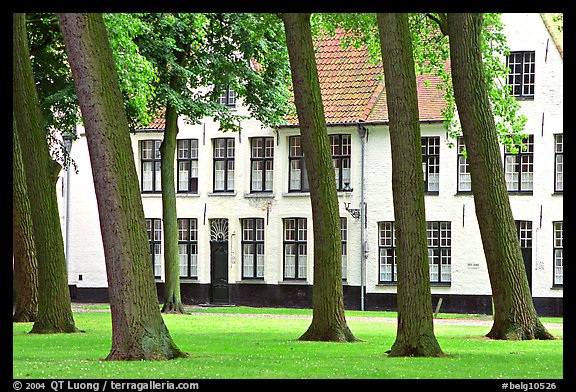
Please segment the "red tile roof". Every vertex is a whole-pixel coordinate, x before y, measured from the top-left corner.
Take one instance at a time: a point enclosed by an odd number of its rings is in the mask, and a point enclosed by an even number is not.
[[[328,124],[364,121],[387,121],[388,117],[382,67],[381,63],[375,64],[370,60],[367,48],[363,45],[359,48],[350,47],[343,50],[339,42],[344,33],[340,31],[333,37],[324,36],[316,41],[316,59],[326,120]],[[419,75],[417,79],[417,85],[420,121],[439,121],[443,119],[441,111],[445,104],[442,92],[436,86],[441,80],[435,75]],[[144,128],[163,130],[165,123],[163,115]],[[294,115],[286,118],[289,125],[298,125],[298,118]],[[430,81],[427,87],[425,80]]]
[[[352,47],[342,49],[339,42],[344,33],[340,31],[333,37],[324,37],[316,41],[316,59],[326,120],[327,124],[363,121],[387,121],[388,117],[382,67],[381,63],[375,64],[370,61],[368,50],[364,45],[357,49]],[[420,121],[439,121],[443,119],[441,111],[445,104],[442,92],[436,87],[440,82],[439,77],[432,75],[419,75],[417,79],[417,86],[419,106]],[[286,118],[290,125],[298,125],[297,117]],[[425,80],[430,81],[427,87]]]

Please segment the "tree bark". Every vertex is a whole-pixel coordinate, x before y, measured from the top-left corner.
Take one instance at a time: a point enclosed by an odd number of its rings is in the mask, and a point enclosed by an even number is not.
[[[46,138],[46,134],[42,126],[41,112],[30,61],[24,14],[13,14],[13,108],[25,173],[35,173],[25,175],[31,211],[36,253],[38,264],[38,301],[38,315],[30,333],[58,333],[79,332],[74,323],[70,301],[63,241],[61,231],[55,186],[61,166],[50,157]]]
[[[313,222],[314,244],[313,315],[311,324],[308,329],[299,339],[314,341],[357,341],[347,325],[344,313],[343,292],[341,272],[341,245],[339,212],[333,166],[323,107],[310,27],[310,14],[287,14],[282,15],[285,27],[294,91],[294,98],[298,116],[306,167],[308,171]]]
[[[533,304],[506,187],[495,122],[490,105],[482,63],[481,42],[482,14],[448,14],[448,21],[453,84],[456,103],[468,156],[476,214],[479,226],[492,289],[492,295],[494,303],[494,324],[487,336],[494,339],[553,339],[552,335],[548,332],[539,320]]]
[[[407,14],[386,13],[377,15],[385,82],[388,109],[390,120],[389,126],[392,162],[392,183],[395,223],[398,278],[397,293],[398,319],[396,340],[391,349],[390,356],[439,356],[443,353],[434,335],[432,305],[430,286],[424,195],[424,183],[422,171],[421,142],[416,80],[408,18]]]
[[[185,313],[181,300],[179,266],[177,209],[176,204],[174,166],[175,154],[177,146],[178,121],[178,113],[176,108],[168,101],[165,115],[166,123],[164,133],[163,141],[160,148],[161,158],[161,177],[163,214],[164,244],[165,277],[163,313]],[[176,80],[172,81],[177,76],[172,76],[171,85],[174,89],[178,83]]]
[[[129,360],[170,359],[185,356],[174,343],[160,313],[150,258],[144,214],[130,138],[128,124],[124,109],[116,70],[101,14],[59,14],[59,19],[84,121],[94,181],[105,256],[112,321],[112,348],[106,360]]]
[[[14,264],[15,310],[13,317],[13,322],[34,322],[37,316],[38,307],[37,290],[37,262],[34,244],[32,221],[24,170],[15,120],[13,119],[13,217],[13,244]]]

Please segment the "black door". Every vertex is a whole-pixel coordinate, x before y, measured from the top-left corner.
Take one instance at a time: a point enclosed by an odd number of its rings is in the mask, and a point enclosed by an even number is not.
[[[211,241],[211,280],[210,299],[212,304],[229,304],[228,270],[228,241]]]
[[[532,292],[532,221],[515,221],[519,238],[521,251],[524,263],[528,281],[531,292]]]

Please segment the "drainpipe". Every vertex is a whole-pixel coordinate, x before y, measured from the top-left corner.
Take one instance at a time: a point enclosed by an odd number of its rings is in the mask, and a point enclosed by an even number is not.
[[[365,311],[365,296],[366,274],[366,254],[365,231],[365,157],[366,129],[363,125],[359,124],[357,129],[361,142],[361,195],[360,212],[361,234],[361,258],[360,262],[361,270],[361,311]]]
[[[69,243],[70,209],[70,178],[71,180],[70,171],[70,156],[72,145],[73,137],[65,134],[63,137],[64,145],[68,155],[65,159],[66,179],[65,209],[65,251],[66,271],[68,275],[69,261]]]

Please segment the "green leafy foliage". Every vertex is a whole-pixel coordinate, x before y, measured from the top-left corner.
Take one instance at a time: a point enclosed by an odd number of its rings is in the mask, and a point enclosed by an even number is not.
[[[493,113],[495,117],[500,141],[512,152],[517,151],[518,146],[522,146],[523,131],[527,120],[520,112],[520,106],[506,84],[506,77],[510,70],[506,66],[506,57],[509,53],[505,36],[502,31],[501,13],[486,13],[484,17],[483,39],[482,46],[485,74],[488,84]],[[451,147],[455,145],[456,138],[462,134],[456,110],[449,64],[449,38],[445,33],[446,18],[444,14],[415,13],[410,15],[410,25],[412,36],[416,73],[420,75],[430,74],[438,76],[442,81],[436,87],[445,93],[446,106],[442,111],[445,127],[449,136],[448,143]],[[372,59],[378,63],[380,51],[375,14],[314,14],[312,19],[315,33],[333,35],[339,27],[349,33],[342,42],[343,47],[366,45]]]

